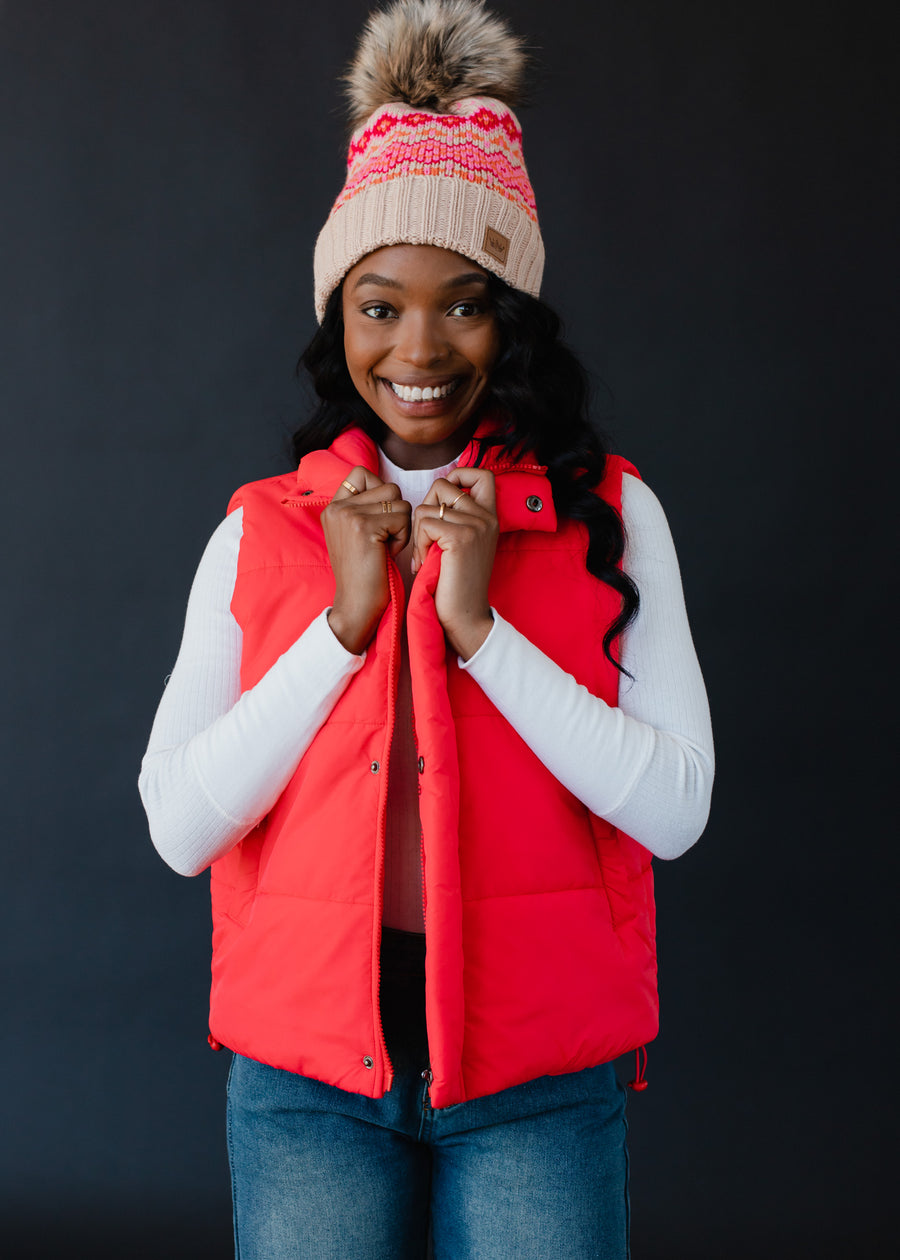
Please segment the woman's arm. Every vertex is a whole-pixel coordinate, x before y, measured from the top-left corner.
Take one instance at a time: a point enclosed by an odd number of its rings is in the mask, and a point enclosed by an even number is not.
[[[595,697],[495,613],[495,625],[479,651],[462,664],[546,766],[582,803],[664,859],[678,857],[700,837],[708,816],[714,766],[712,735],[706,694],[685,611],[678,562],[666,519],[658,500],[643,483],[627,474],[623,479],[622,511],[627,540],[624,566],[640,591],[640,612],[622,638],[622,663],[635,679],[621,681],[618,708]]]
[[[327,625],[326,608],[256,685],[241,696],[239,679],[242,635],[230,609],[242,531],[242,513],[239,508],[220,525],[208,544],[193,583],[179,655],[156,715],[138,783],[154,844],[165,861],[181,874],[197,874],[228,850],[261,820],[281,794],[308,746],[365,657],[346,652]]]

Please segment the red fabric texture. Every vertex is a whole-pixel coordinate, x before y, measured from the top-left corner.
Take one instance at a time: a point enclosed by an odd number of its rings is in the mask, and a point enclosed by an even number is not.
[[[550,774],[449,652],[433,606],[441,553],[433,546],[414,584],[406,612],[420,776],[426,923],[426,1005],[434,1107],[449,1106],[548,1074],[570,1072],[605,1062],[654,1038],[657,1028],[655,921],[650,855],[642,846],[592,814]],[[268,816],[212,868],[213,944],[210,1035],[244,1055],[372,1097],[382,1096],[393,1076],[381,1033],[378,1002],[385,807],[404,590],[392,565],[391,598],[361,670],[354,676]],[[334,597],[334,581],[318,517],[354,464],[378,470],[377,449],[363,433],[349,429],[331,448],[305,456],[296,473],[244,486],[231,502],[243,507],[243,533],[232,610],[243,630],[242,689],[250,689]],[[593,693],[615,705],[619,677],[600,648],[603,634],[619,609],[618,595],[585,571],[586,529],[570,520],[557,521],[545,471],[534,463],[494,463],[501,534],[489,596],[499,613]],[[619,510],[625,461],[610,455],[598,494]],[[473,462],[473,445],[460,462]]]

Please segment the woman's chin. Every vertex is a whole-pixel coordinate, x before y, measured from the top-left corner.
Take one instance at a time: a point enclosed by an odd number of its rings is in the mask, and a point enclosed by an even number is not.
[[[389,459],[400,467],[413,468],[435,468],[451,461],[464,449],[475,430],[477,423],[470,401],[458,396],[464,392],[462,388],[445,398],[428,400],[404,400],[398,397],[387,383],[380,384],[377,413],[386,429],[381,445]]]

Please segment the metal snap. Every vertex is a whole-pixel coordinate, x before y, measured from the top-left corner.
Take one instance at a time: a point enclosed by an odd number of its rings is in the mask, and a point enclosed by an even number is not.
[[[372,1057],[367,1055],[362,1059],[363,1065],[366,1069],[372,1069],[374,1066],[374,1061]]]
[[[380,771],[380,764],[376,761],[372,761],[370,768],[371,773],[376,774]]]
[[[420,756],[418,759],[417,765],[419,773],[424,772],[425,765],[424,758]]]
[[[543,504],[542,499],[536,495],[529,495],[526,500],[526,506],[529,511],[538,512],[542,510]]]

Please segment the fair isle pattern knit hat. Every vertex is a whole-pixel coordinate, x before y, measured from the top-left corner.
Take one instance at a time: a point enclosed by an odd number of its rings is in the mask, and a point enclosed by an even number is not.
[[[358,261],[376,249],[393,244],[429,244],[455,251],[535,297],[539,292],[545,258],[532,189],[524,163],[520,126],[510,106],[518,98],[525,60],[521,43],[500,19],[484,12],[482,0],[397,0],[388,9],[371,14],[346,79],[354,129],[348,153],[346,182],[317,241],[314,262],[316,313],[321,322],[329,296]]]

